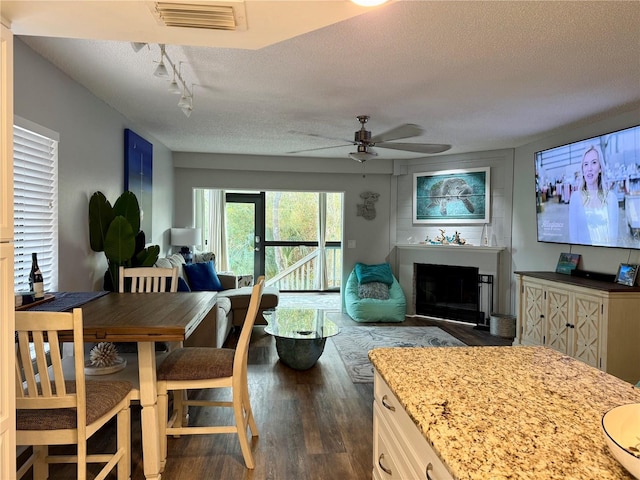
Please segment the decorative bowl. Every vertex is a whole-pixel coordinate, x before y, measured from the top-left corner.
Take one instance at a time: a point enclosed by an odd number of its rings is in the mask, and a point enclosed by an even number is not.
[[[615,407],[604,414],[602,418],[602,427],[606,442],[614,458],[630,472],[635,478],[640,479],[640,403],[633,403]]]

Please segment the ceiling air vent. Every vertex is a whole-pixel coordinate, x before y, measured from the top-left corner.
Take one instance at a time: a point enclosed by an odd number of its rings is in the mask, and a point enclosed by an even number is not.
[[[188,3],[156,2],[154,10],[159,19],[164,25],[172,27],[195,28],[218,30],[246,30],[246,18],[243,2],[233,3],[210,3],[206,4]]]

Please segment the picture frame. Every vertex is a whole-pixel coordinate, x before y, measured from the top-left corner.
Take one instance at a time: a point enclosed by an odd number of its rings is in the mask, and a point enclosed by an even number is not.
[[[490,167],[448,170],[441,171],[414,173],[413,184],[413,216],[412,220],[414,224],[483,224],[490,223]]]
[[[617,272],[615,281],[617,283],[629,286],[634,286],[635,284],[639,266],[635,264],[629,264],[621,263]]]
[[[581,256],[580,254],[568,253],[561,253],[556,267],[556,273],[568,274],[570,275],[572,270],[575,270],[578,266]]]

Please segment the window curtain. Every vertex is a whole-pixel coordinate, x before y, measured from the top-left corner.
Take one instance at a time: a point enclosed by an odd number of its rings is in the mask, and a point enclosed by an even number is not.
[[[217,271],[223,272],[228,270],[228,260],[226,240],[225,213],[226,203],[224,190],[211,190],[197,189],[195,192],[195,226],[202,229],[204,241],[203,250],[214,252],[216,258],[215,263]]]
[[[326,193],[319,193],[318,206],[318,248],[317,265],[316,286],[317,289],[323,291],[327,289],[328,280],[327,279],[326,256],[326,233],[327,211],[327,200]]]

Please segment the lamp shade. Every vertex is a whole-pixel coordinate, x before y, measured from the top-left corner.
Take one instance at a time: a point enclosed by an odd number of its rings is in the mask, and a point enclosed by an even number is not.
[[[174,246],[189,246],[199,245],[201,241],[201,228],[171,228],[171,244]]]

